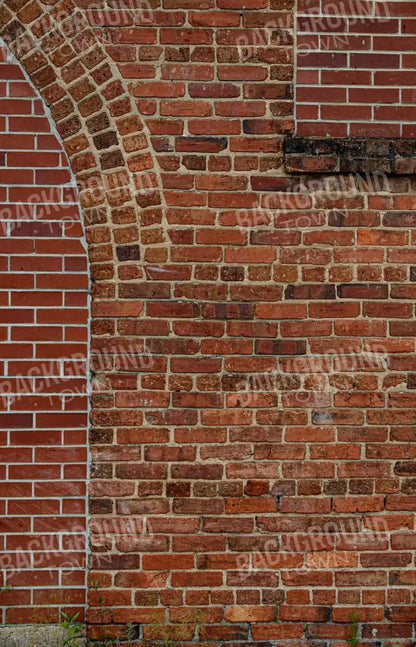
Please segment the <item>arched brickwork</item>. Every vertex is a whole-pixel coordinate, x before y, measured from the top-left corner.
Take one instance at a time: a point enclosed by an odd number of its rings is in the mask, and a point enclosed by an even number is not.
[[[79,245],[80,227],[85,225],[93,299],[92,333],[103,326],[115,330],[114,318],[141,314],[142,304],[128,300],[119,303],[116,281],[142,277],[141,262],[165,260],[158,181],[143,125],[121,79],[81,12],[69,2],[52,5],[21,2],[1,5],[1,14],[4,62],[2,66],[3,94],[16,93],[2,103],[2,119],[12,134],[2,136],[8,171],[2,170],[3,183],[23,184],[26,173],[28,187],[2,188],[6,205],[2,212],[3,235],[7,238],[3,248],[5,266],[2,287],[12,293],[1,292],[9,306],[29,304],[28,310],[5,311],[2,351],[6,360],[1,392],[13,394],[4,398],[1,422],[5,441],[3,507],[4,554],[2,564],[5,585],[13,587],[1,597],[5,605],[3,622],[58,622],[61,607],[84,615],[86,563],[86,441],[88,409],[87,384],[89,351],[97,390],[97,408],[104,401],[102,375],[118,344],[103,349],[99,342],[90,347],[87,302],[89,289],[84,247]],[[15,54],[34,87],[30,86],[17,62],[9,63],[7,52]],[[64,307],[50,315],[43,307],[55,305]],[[13,269],[28,266],[28,274],[12,274]],[[73,172],[78,186],[60,188],[69,183]],[[57,136],[49,134],[49,123],[56,124]],[[61,321],[79,326],[45,326]],[[42,119],[44,102],[51,112]],[[42,254],[42,258],[25,257],[26,253]],[[31,379],[38,368],[43,379]],[[34,342],[32,350],[18,341]],[[26,507],[21,520],[17,516],[21,506]],[[82,208],[82,224],[77,203],[78,195]],[[29,276],[32,268],[45,274]],[[56,498],[46,499],[51,487]],[[25,221],[7,224],[7,218]],[[24,549],[36,551],[29,558]],[[30,105],[36,117],[28,117]],[[61,405],[66,413],[54,413]],[[42,292],[49,285],[55,292]],[[44,390],[49,394],[29,395]],[[62,483],[45,480],[62,478]],[[28,292],[14,292],[27,286]],[[138,352],[129,344],[129,353]],[[17,165],[29,167],[20,172]],[[31,155],[31,145],[38,149]]]
[[[161,231],[154,226],[161,223],[159,183],[147,137],[135,106],[117,69],[111,62],[98,36],[89,25],[84,13],[73,3],[66,0],[54,3],[29,2],[23,1],[13,3],[4,2],[1,7],[1,36],[18,58],[50,109],[78,182],[88,237],[93,281],[111,280],[118,274],[123,276],[123,263],[140,259],[139,245],[161,245],[165,242]],[[165,258],[162,249],[149,251],[144,255],[148,261],[159,261]],[[147,234],[148,226],[152,226],[152,232]]]
[[[208,645],[297,645],[347,641],[351,611],[358,610],[363,639],[408,644],[413,638],[414,516],[414,306],[414,184],[409,161],[402,177],[317,177],[288,175],[283,169],[283,137],[293,132],[293,0],[168,0],[151,2],[152,22],[142,21],[136,6],[126,12],[124,3],[113,1],[110,9],[80,1],[78,10],[71,4],[7,3],[2,6],[3,36],[13,44],[21,31],[41,39],[40,55],[31,55],[21,45],[18,56],[50,107],[80,185],[92,177],[117,190],[92,195],[81,186],[93,281],[93,384],[91,438],[93,460],[90,504],[92,553],[89,610],[90,633],[121,635],[130,620],[138,637],[153,640],[171,631],[185,644],[197,637]],[[40,20],[61,10],[80,19],[69,53],[51,46]],[[92,50],[80,55],[81,36],[93,34]],[[151,155],[144,153],[143,118],[150,133]],[[306,149],[321,158],[323,144],[307,142]],[[135,175],[140,191],[132,193]]]

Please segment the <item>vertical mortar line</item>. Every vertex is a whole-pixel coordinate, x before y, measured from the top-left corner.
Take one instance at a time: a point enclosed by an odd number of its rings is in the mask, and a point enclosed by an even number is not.
[[[297,133],[297,103],[296,99],[297,77],[297,28],[298,6],[298,0],[295,0],[294,9],[293,39],[293,103],[294,131],[294,135],[298,134]]]

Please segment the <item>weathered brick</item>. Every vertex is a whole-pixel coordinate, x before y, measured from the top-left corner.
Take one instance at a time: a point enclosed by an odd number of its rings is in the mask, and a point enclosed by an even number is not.
[[[316,641],[333,644],[348,640],[351,608],[359,608],[362,640],[380,639],[407,645],[413,636],[410,587],[413,581],[415,485],[413,439],[415,393],[413,308],[416,256],[413,250],[415,145],[411,3],[387,2],[391,18],[374,16],[374,3],[335,5],[328,0],[299,0],[297,44],[310,52],[298,58],[294,93],[294,0],[220,0],[165,0],[163,8],[153,7],[151,27],[144,13],[113,9],[74,8],[66,1],[53,6],[20,0],[5,0],[0,16],[7,42],[28,29],[17,55],[52,110],[79,186],[82,217],[68,162],[39,98],[19,67],[0,48],[0,140],[2,172],[0,223],[0,335],[4,391],[26,387],[27,392],[3,397],[0,405],[3,490],[0,505],[5,554],[14,557],[43,532],[57,542],[48,581],[43,568],[18,569],[1,608],[2,622],[30,621],[30,603],[43,605],[46,590],[83,615],[85,521],[88,342],[93,369],[89,439],[92,456],[90,496],[92,578],[101,579],[100,592],[90,588],[88,618],[91,638],[118,637],[125,622],[141,623],[140,636],[152,641],[155,621],[163,639],[194,641],[198,637],[208,645]],[[67,41],[51,30],[49,15],[63,10]],[[82,225],[86,227],[93,318],[88,331],[88,268]],[[70,530],[80,523],[81,549],[70,550]],[[49,620],[59,621],[58,603],[51,605]],[[67,559],[83,564],[70,570]],[[350,58],[359,68],[345,70]],[[74,16],[83,27],[74,31]]]

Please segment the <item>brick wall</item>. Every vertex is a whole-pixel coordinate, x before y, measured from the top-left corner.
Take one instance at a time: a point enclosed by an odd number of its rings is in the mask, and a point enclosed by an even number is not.
[[[137,636],[153,641],[171,631],[183,644],[197,636],[202,644],[263,647],[344,642],[349,638],[351,612],[358,610],[363,641],[405,646],[414,641],[414,388],[415,182],[410,168],[400,177],[391,166],[388,175],[294,175],[284,170],[283,139],[294,132],[293,105],[294,16],[292,0],[197,0],[167,0],[140,8],[115,3],[111,10],[22,2],[18,9],[8,1],[1,15],[2,31],[50,107],[78,181],[96,179],[108,189],[95,201],[93,192],[81,191],[93,283],[91,452],[93,457],[90,502],[92,545],[88,620],[92,637],[123,635],[126,622],[134,622]],[[58,35],[53,49],[39,15],[57,16],[60,10],[79,19],[81,27],[70,38],[71,54],[62,55]],[[28,46],[15,40],[21,33],[40,43],[41,56],[34,63]]]
[[[414,86],[416,8],[414,2],[337,0],[300,0],[298,6],[297,29],[297,61],[296,114],[298,134],[328,137],[415,137],[414,124],[416,112]]]
[[[20,66],[2,47],[0,67],[0,146],[1,150],[0,191],[2,204],[0,210],[0,350],[1,358],[0,455],[1,562],[2,584],[13,588],[1,594],[2,623],[58,621],[60,605],[71,606],[83,615],[85,603],[86,456],[87,413],[88,267],[78,200],[67,158],[42,101]]]

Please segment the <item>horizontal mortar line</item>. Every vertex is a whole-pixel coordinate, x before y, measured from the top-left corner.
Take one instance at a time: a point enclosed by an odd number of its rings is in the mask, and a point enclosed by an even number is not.
[[[32,153],[32,152],[41,153],[45,152],[46,153],[55,153],[57,149],[50,149],[41,147],[30,149],[28,152],[26,149],[18,148],[13,147],[8,145],[6,150],[4,150],[5,153],[10,152],[23,153],[27,152]],[[69,170],[69,168],[65,167],[53,167],[54,170]],[[0,132],[0,137],[3,135],[14,135],[17,133]],[[21,134],[25,137],[25,133],[22,130]],[[1,67],[0,69],[0,76],[1,74]],[[41,167],[44,168],[46,167]]]
[[[35,182],[31,184],[30,182],[22,183],[16,183],[10,184],[10,182],[5,182],[1,180],[1,170],[16,171],[22,171],[22,170],[26,171],[26,168],[5,166],[0,168],[0,186],[3,186],[13,188],[24,187],[38,189],[39,185],[35,183]],[[39,205],[48,204],[48,203],[37,202],[33,204]],[[61,183],[60,184],[52,185],[58,188],[62,187]],[[33,193],[37,193],[38,196],[40,191],[36,192],[34,189]],[[7,205],[9,203],[2,203]],[[41,170],[40,168],[36,170]]]
[[[399,31],[395,31],[376,32],[368,30],[369,31],[355,31],[354,29],[342,30],[343,25],[338,25],[339,29],[332,27],[329,29],[320,29],[318,24],[316,30],[308,24],[309,29],[297,29],[297,34],[303,36],[320,36],[324,37],[329,36],[335,36],[341,38],[352,36],[357,37],[394,38],[405,41],[414,39],[416,35],[408,32]],[[287,45],[276,43],[276,47],[283,49],[289,45]],[[261,45],[253,41],[253,46],[261,47]],[[414,16],[411,18],[402,18],[405,20],[415,20]],[[53,152],[57,152],[57,149],[44,149]],[[19,117],[19,114],[13,114],[12,117]],[[354,25],[346,25],[349,27],[354,27]],[[402,19],[397,18],[398,21]],[[349,20],[345,18],[343,20]]]
[[[2,205],[15,205],[19,206],[28,205],[35,207],[43,207],[47,206],[51,208],[56,207],[61,207],[65,208],[69,205],[73,206],[74,205],[80,206],[78,201],[74,202],[69,201],[67,202],[56,202],[52,201],[48,202],[47,201],[41,202],[32,200],[31,202],[20,200],[17,202],[16,200],[12,200],[9,202],[3,202]],[[23,186],[29,189],[37,185],[28,186],[25,184],[18,186]],[[72,222],[80,222],[80,217],[79,219]],[[4,210],[8,208],[7,206],[4,206]],[[6,185],[10,187],[10,184]],[[14,184],[11,188],[14,188]]]
[[[35,465],[38,467],[40,465],[47,467],[55,466],[64,467],[68,466],[81,465],[85,466],[85,462],[79,463],[38,463],[38,461]],[[33,466],[34,464],[33,462],[28,462],[26,463],[12,463],[8,465],[11,466],[16,467],[20,466],[24,467],[25,466]],[[44,483],[50,483],[50,481],[59,481],[66,482],[66,478],[60,477],[56,479],[52,479],[45,481],[38,481]],[[32,479],[31,481],[26,480],[14,481],[16,480],[10,481],[6,482],[19,483],[26,483],[28,482],[33,483]],[[85,482],[85,478],[84,478],[79,482]],[[16,534],[20,534],[18,530]],[[31,430],[23,430],[26,431],[33,431]],[[15,499],[20,497],[14,497]],[[32,496],[28,498],[33,498]],[[81,496],[77,498],[82,498]]]
[[[402,103],[385,103],[381,104],[379,103],[367,102],[356,100],[349,100],[345,102],[337,100],[338,101],[322,100],[302,100],[298,100],[298,105],[310,105],[312,106],[317,105],[321,107],[330,106],[349,107],[358,106],[383,108],[416,108],[416,104]],[[327,85],[323,87],[327,90],[330,89]],[[414,124],[414,121],[410,122]],[[415,94],[416,96],[416,89]]]
[[[44,495],[42,496],[37,495],[24,497],[25,496],[9,497],[5,497],[5,501],[10,502],[16,502],[14,503],[23,502],[28,503],[33,501],[40,502],[50,501],[57,502],[71,500],[80,500],[84,501],[87,497],[86,493],[84,494],[74,495],[72,496],[64,494],[60,496],[49,497]],[[24,517],[44,517],[53,516],[53,514],[49,512],[44,512],[28,513],[22,512],[21,516]],[[65,513],[67,516],[74,516],[69,513]],[[81,512],[79,516],[87,516]],[[58,513],[63,515],[63,513]]]
[[[347,83],[341,84],[335,84],[321,83],[317,84],[305,83],[298,83],[298,87],[305,88],[323,88],[340,88],[345,89],[378,90],[383,91],[384,89],[395,90],[411,90],[416,91],[416,87],[411,85],[401,85],[397,86],[385,85],[363,85],[359,84],[349,85]],[[332,71],[332,69],[324,68],[326,69],[319,68],[319,70],[324,71]],[[334,68],[333,71],[339,71],[338,68]],[[393,71],[391,70],[378,70],[381,71]],[[350,71],[351,70],[343,70],[340,71]],[[303,68],[300,70],[303,71]]]
[[[86,276],[86,270],[82,271],[68,270],[62,267],[62,270],[45,270],[44,272],[30,269],[24,270],[6,270],[0,273],[0,275],[17,274],[21,276],[48,276],[52,275],[61,277],[69,274],[73,274],[77,276]],[[12,294],[17,294],[28,291],[35,292],[75,292],[83,288],[56,288],[52,286],[49,288],[4,288],[0,285],[0,292],[9,292]],[[23,256],[30,259],[38,257],[55,259],[60,257],[50,254],[46,256],[40,253],[33,252],[30,254],[10,254],[10,258]],[[49,306],[46,304],[38,304],[40,305],[23,306],[34,308],[58,308],[61,307],[57,305]],[[4,236],[4,239],[11,240],[9,239],[18,240],[24,238],[24,236]],[[55,240],[55,238],[46,236],[40,237],[33,237],[37,240]],[[88,307],[86,306],[62,306],[68,308],[68,307],[82,309]],[[62,236],[55,237],[61,241]],[[0,253],[0,258],[3,256]]]
[[[361,124],[367,127],[389,125],[414,125],[415,121],[405,122],[398,120],[393,121],[385,119],[367,121],[363,119],[344,118],[346,119],[336,118],[331,119],[322,117],[314,120],[308,119],[298,119],[298,124],[303,124],[306,122],[320,124],[318,125],[326,124],[330,126],[337,124]],[[334,139],[399,139],[406,141],[406,138],[377,135],[358,135],[360,136],[338,137],[332,137]],[[314,135],[313,138],[326,138],[330,141],[331,137],[321,136]],[[309,135],[305,135],[297,137],[312,137]],[[345,171],[344,174],[350,173],[352,171]],[[414,175],[413,171],[410,175]],[[306,173],[309,171],[303,171]],[[388,155],[385,156],[387,159]]]
[[[77,200],[68,200],[68,202],[49,202],[46,198],[43,202],[31,200],[30,202],[21,200],[17,203],[14,199],[9,202],[3,202],[3,204],[19,204],[21,205],[26,204],[35,206],[40,207],[47,205],[55,205],[59,207],[64,207],[68,205],[75,205],[80,206],[79,201]],[[18,186],[22,186],[28,189],[32,189],[32,186],[36,187],[35,183],[29,187],[27,184],[17,184],[10,187],[10,184],[4,186],[7,186],[10,188],[13,188]],[[46,187],[46,190],[51,189],[55,189],[62,185],[58,185],[50,187]],[[97,208],[104,206],[102,205],[97,205]],[[90,207],[82,207],[88,209],[92,207]],[[33,191],[34,195],[39,195],[34,192]],[[73,222],[80,222],[78,220]]]
[[[376,22],[387,22],[391,20],[397,20],[410,19],[415,18],[414,14],[406,15],[394,16],[388,15],[384,16],[360,14],[356,14],[326,13],[309,13],[297,12],[297,16],[300,18],[307,18],[311,20],[322,18],[327,19],[342,18],[347,20],[352,19],[356,19],[358,18],[360,22],[365,22],[369,21]],[[285,12],[281,12],[285,15]]]
[[[30,293],[30,297],[53,294],[61,292],[62,296],[67,297],[71,297],[74,293],[78,296],[86,291],[80,288],[76,289],[56,287],[46,288],[33,287],[15,288],[0,288],[0,295],[7,295],[12,297],[16,294],[21,296]],[[61,304],[49,303],[36,303],[26,304],[22,303],[18,304],[9,303],[2,306],[9,314],[11,310],[21,311],[24,310],[30,310],[33,314],[37,311],[44,312],[50,310],[55,310],[62,311],[66,309],[89,312],[88,304],[78,305],[67,304],[61,301]],[[70,273],[74,279],[84,277],[86,273],[75,273],[62,269],[49,272],[33,272],[32,276],[36,275],[40,277],[49,276],[55,279],[65,277]],[[23,278],[27,276],[29,270],[23,271],[8,270],[4,272],[4,276],[11,274]],[[78,325],[81,322],[63,321],[50,323],[59,323],[62,325]],[[0,324],[7,325],[14,325],[14,321],[6,322],[0,322]],[[16,323],[24,325],[26,323],[21,321]],[[3,275],[0,272],[0,282]]]
[[[2,211],[7,211],[5,210],[10,208],[7,206],[0,210],[0,222],[18,224],[22,222],[29,222],[44,223],[45,225],[49,225],[53,223],[68,223],[73,224],[81,222],[81,218],[36,218],[38,217],[28,218],[25,217],[21,218],[1,218]],[[42,208],[47,204],[51,203],[46,203],[32,202],[33,206],[42,207]],[[18,202],[9,202],[4,204],[20,207],[22,205]],[[15,184],[12,186],[20,186],[19,184]],[[10,184],[6,184],[5,186],[10,186]],[[51,208],[50,211],[54,211]]]
[[[301,60],[314,54],[321,55],[335,56],[339,58],[342,56],[357,55],[370,55],[372,59],[379,55],[384,56],[390,55],[390,58],[394,56],[399,57],[407,55],[413,55],[416,51],[404,49],[393,53],[392,50],[376,49],[370,46],[364,47],[354,47],[346,43],[338,43],[343,46],[343,48],[337,49],[330,48],[323,43],[317,44],[310,42],[305,42],[302,48],[301,44],[296,55],[296,60]],[[370,68],[373,70],[391,69],[387,67],[375,68]],[[412,71],[412,67],[405,67],[404,70]],[[326,70],[330,70],[333,68],[323,68]],[[335,36],[330,36],[330,38],[335,38]],[[308,35],[305,39],[309,38]]]
[[[360,68],[339,66],[335,67],[323,67],[319,65],[313,66],[306,66],[298,66],[298,71],[314,71],[337,72],[343,72],[348,73],[355,72],[386,73],[384,72],[391,73],[403,72],[414,73],[413,69],[398,67],[386,68],[358,67]],[[377,84],[364,87],[387,87],[391,89],[392,85],[380,85]],[[359,87],[348,85],[346,82],[345,87]],[[410,88],[414,88],[414,86],[409,86]],[[392,86],[395,87],[403,87],[401,86]]]

